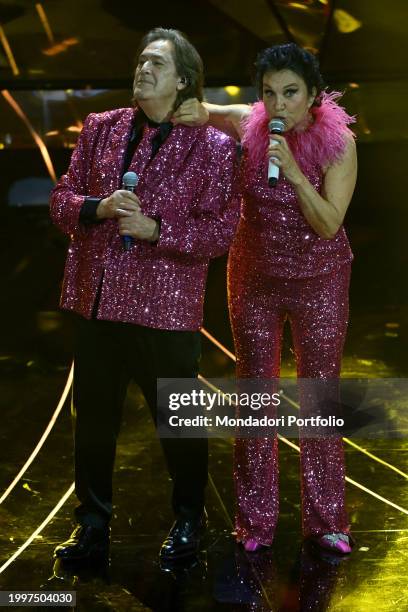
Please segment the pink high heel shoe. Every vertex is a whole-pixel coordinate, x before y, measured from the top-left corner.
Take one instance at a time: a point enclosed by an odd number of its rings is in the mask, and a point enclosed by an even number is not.
[[[321,547],[328,550],[342,554],[349,554],[352,550],[350,537],[346,534],[340,533],[332,533],[320,536],[315,539],[316,543]]]
[[[262,548],[263,545],[255,539],[254,538],[250,538],[247,540],[243,541],[243,544],[245,551],[250,552],[255,552]]]

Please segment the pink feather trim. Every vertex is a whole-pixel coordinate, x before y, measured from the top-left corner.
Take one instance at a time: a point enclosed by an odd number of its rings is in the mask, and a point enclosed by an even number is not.
[[[347,135],[356,136],[347,126],[356,121],[355,117],[348,115],[344,108],[338,105],[336,101],[341,97],[342,93],[334,91],[329,93],[325,92],[321,93],[321,105],[312,107],[310,112],[314,121],[307,126],[299,126],[285,133],[285,137],[293,154],[297,160],[318,165],[323,168],[341,158],[345,148]],[[256,167],[265,162],[267,149],[269,144],[268,116],[265,109],[264,103],[261,101],[254,104],[249,116],[243,123],[243,133],[242,144],[247,151],[251,166]]]

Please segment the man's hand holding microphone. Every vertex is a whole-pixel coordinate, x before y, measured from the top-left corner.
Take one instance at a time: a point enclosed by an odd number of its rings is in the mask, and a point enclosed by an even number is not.
[[[157,240],[159,236],[159,227],[157,221],[145,215],[141,211],[141,203],[136,194],[124,189],[119,189],[112,193],[109,197],[102,199],[97,208],[96,213],[98,219],[105,219],[114,218],[118,219],[119,233],[122,236],[129,236],[132,238],[153,242]]]

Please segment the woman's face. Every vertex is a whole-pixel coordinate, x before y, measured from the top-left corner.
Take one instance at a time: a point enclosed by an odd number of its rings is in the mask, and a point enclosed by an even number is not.
[[[283,70],[266,72],[263,77],[263,100],[269,119],[276,117],[282,117],[285,121],[286,130],[289,130],[306,119],[309,110],[314,100],[316,93],[315,87],[310,95],[303,77],[301,77],[291,70],[285,69]]]

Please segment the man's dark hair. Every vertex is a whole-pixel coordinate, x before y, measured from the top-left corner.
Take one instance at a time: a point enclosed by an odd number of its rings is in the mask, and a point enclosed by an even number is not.
[[[311,94],[314,87],[316,88],[316,97],[314,105],[320,105],[320,94],[324,90],[325,86],[320,70],[318,60],[313,54],[293,43],[288,43],[269,47],[258,54],[255,64],[256,72],[256,84],[259,97],[262,98],[263,92],[263,78],[265,73],[287,69],[293,71],[305,81],[309,94]]]
[[[175,109],[184,101],[190,98],[196,98],[201,101],[203,100],[203,94],[204,72],[202,59],[196,49],[189,41],[185,34],[177,30],[158,27],[151,30],[143,37],[138,48],[137,55],[137,60],[146,47],[153,42],[160,40],[166,40],[172,43],[173,57],[175,64],[177,73],[179,77],[185,79],[186,87],[178,92],[175,103]]]

